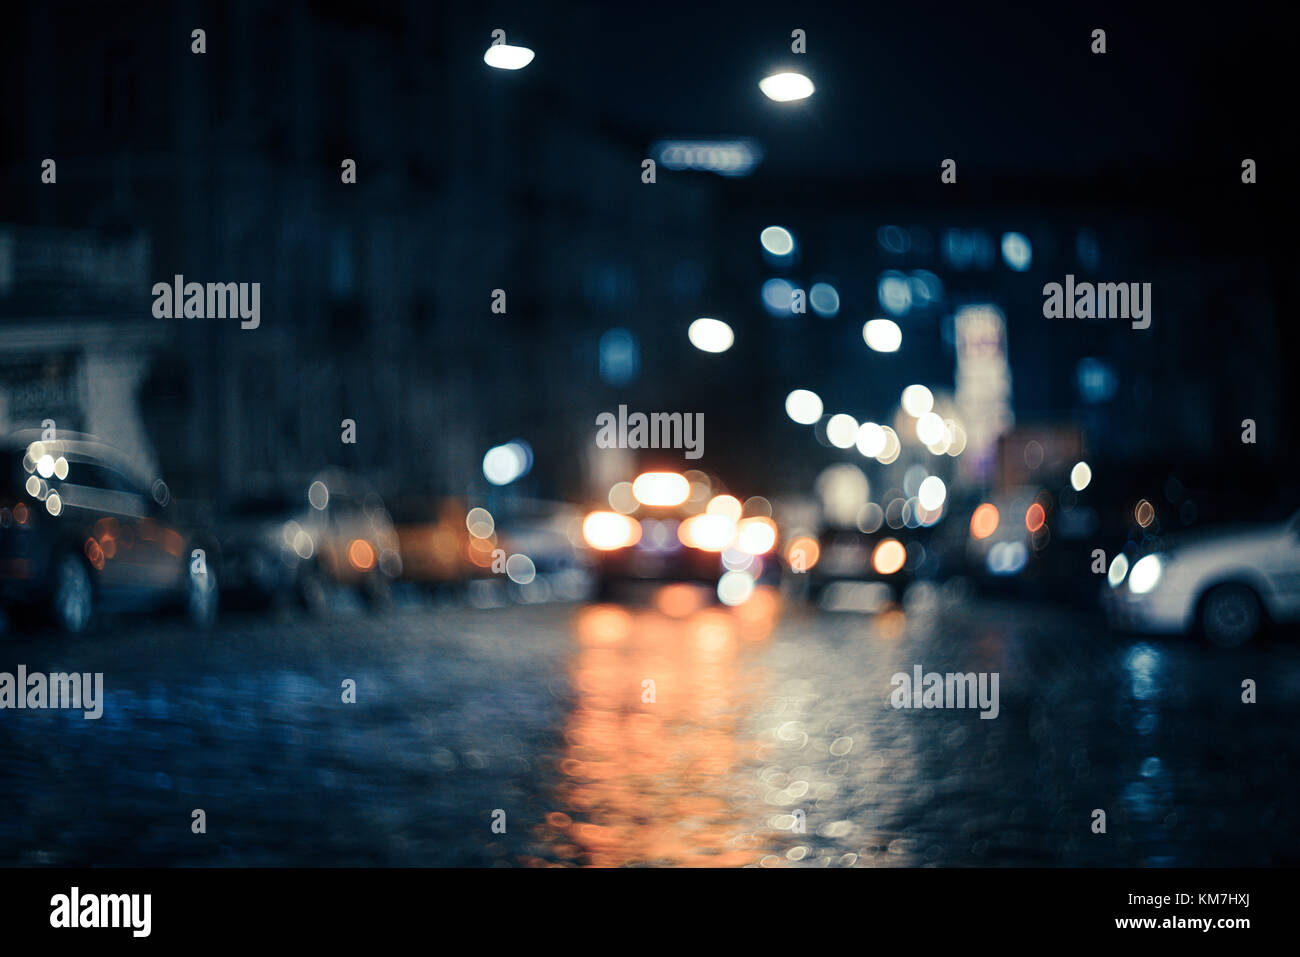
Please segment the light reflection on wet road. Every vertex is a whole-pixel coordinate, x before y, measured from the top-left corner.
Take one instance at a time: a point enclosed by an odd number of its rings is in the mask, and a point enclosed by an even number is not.
[[[0,644],[0,669],[105,671],[107,704],[101,721],[84,721],[78,713],[0,711],[0,864],[362,865],[1247,865],[1300,863],[1300,829],[1292,785],[1300,771],[1300,747],[1292,731],[1300,700],[1300,642],[1293,633],[1231,652],[1188,640],[1121,636],[1074,612],[914,594],[905,609],[874,617],[822,614],[762,592],[739,610],[703,605],[678,588],[643,606],[561,605],[491,609],[406,607],[383,619],[344,614],[331,621],[234,619],[206,638],[175,624],[122,624],[83,638],[23,635]],[[890,704],[891,676],[919,665],[927,672],[998,672],[1000,714],[982,721],[977,710],[895,710]],[[1241,703],[1242,679],[1259,682],[1259,704]],[[191,834],[191,809],[207,812],[208,834]],[[357,704],[340,701],[344,678],[357,681]],[[1107,834],[1090,830],[1096,807],[1107,812]],[[505,811],[506,833],[492,833],[495,809]]]

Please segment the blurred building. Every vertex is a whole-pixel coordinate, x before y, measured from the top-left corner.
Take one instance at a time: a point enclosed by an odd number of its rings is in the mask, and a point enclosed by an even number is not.
[[[651,144],[680,131],[629,127],[562,58],[542,56],[518,75],[483,66],[491,26],[478,12],[404,2],[209,3],[184,0],[131,15],[81,1],[30,5],[7,14],[0,63],[5,88],[25,90],[0,117],[0,263],[8,420],[30,422],[45,406],[118,444],[156,449],[178,495],[233,497],[332,464],[365,470],[386,493],[482,491],[481,457],[491,445],[524,438],[538,454],[520,492],[572,498],[601,484],[593,452],[596,413],[618,408],[706,413],[705,466],[745,493],[807,489],[822,466],[856,454],[823,447],[782,415],[791,388],[814,388],[832,411],[883,417],[909,382],[958,393],[956,313],[983,304],[1003,314],[1013,421],[1066,422],[1082,427],[1091,454],[1122,463],[1218,457],[1244,417],[1260,422],[1258,446],[1232,450],[1261,460],[1291,454],[1282,425],[1296,386],[1283,388],[1286,251],[1265,237],[1241,237],[1233,198],[1193,193],[1180,181],[1151,196],[1116,175],[1089,182],[996,181],[943,193],[934,170],[889,175],[880,160],[858,180],[758,171],[743,179],[660,168],[654,186],[640,180]],[[1141,333],[1118,321],[1045,320],[1041,288],[1069,273],[1092,280],[1153,283],[1154,326]],[[179,274],[189,281],[261,283],[261,327],[242,331],[235,320],[152,318],[152,284]],[[700,315],[721,317],[736,330],[736,346],[720,357],[690,347],[685,328]],[[891,316],[903,330],[903,349],[889,356],[864,348],[862,322]],[[791,228],[799,248],[782,263],[763,258],[757,235],[773,223]],[[762,296],[772,279],[811,297],[804,315],[783,314]],[[589,8],[571,1],[548,7],[547,23],[576,19]],[[697,137],[749,135],[744,116],[736,128],[688,132]],[[57,159],[57,185],[40,183],[41,160]],[[206,30],[206,53],[191,53],[191,31]],[[356,445],[341,443],[343,419],[356,422]],[[356,161],[356,184],[340,181],[345,159]],[[506,293],[506,312],[491,311],[496,289]]]
[[[1288,296],[1282,247],[1240,243],[1239,211],[1215,196],[1206,196],[1193,223],[1175,207],[1183,184],[1174,183],[1166,194],[1140,195],[1113,178],[1069,183],[1002,183],[950,203],[910,178],[856,184],[748,182],[731,193],[722,214],[743,242],[730,271],[749,306],[753,334],[768,341],[773,392],[814,389],[825,401],[826,410],[884,422],[897,407],[901,391],[913,381],[950,394],[962,392],[957,319],[964,309],[989,307],[1002,317],[1012,424],[1081,428],[1089,456],[1118,470],[1181,464],[1254,472],[1261,463],[1293,460],[1296,454],[1282,425],[1287,419],[1286,355],[1293,346],[1281,313]],[[1043,284],[1063,281],[1068,273],[1081,282],[1151,282],[1153,324],[1139,331],[1122,319],[1051,319],[1043,317]],[[810,430],[785,420],[779,401],[763,409],[776,457],[786,464],[789,482],[802,485],[831,461],[863,461],[857,453],[817,445]],[[773,281],[807,293],[819,284],[834,291],[832,311],[795,313],[764,301],[764,289]],[[895,353],[874,353],[863,344],[862,324],[872,318],[892,319],[902,329],[902,347]],[[796,253],[779,262],[763,254],[757,239],[763,226],[786,225],[797,239]],[[1261,424],[1255,445],[1241,444],[1241,422],[1248,417]]]
[[[138,398],[141,387],[173,339],[173,329],[142,319],[134,308],[134,298],[148,279],[151,245],[145,231],[107,237],[95,231],[7,225],[0,225],[0,433],[31,427],[114,435],[117,446],[147,468],[157,468],[155,449],[145,427]]]
[[[680,304],[683,275],[702,277],[710,238],[702,191],[640,183],[643,143],[593,122],[575,96],[534,69],[529,87],[482,66],[482,48],[449,49],[441,38],[472,34],[471,16],[414,2],[375,5],[188,2],[125,21],[114,11],[76,3],[53,3],[15,13],[5,78],[34,92],[6,115],[2,220],[21,223],[7,232],[10,298],[101,286],[112,291],[114,307],[94,326],[75,325],[80,308],[65,300],[46,299],[41,333],[14,302],[5,336],[12,422],[49,414],[100,432],[109,442],[157,450],[178,494],[232,497],[335,463],[363,470],[386,490],[456,492],[483,485],[480,458],[491,444],[523,436],[542,452],[530,488],[554,496],[573,492],[596,416],[618,397],[599,394],[598,341],[614,325],[638,330],[651,354],[670,303]],[[153,319],[151,286],[179,274],[187,281],[261,283],[261,326],[243,331],[233,319]],[[153,237],[124,263],[101,255],[94,278],[28,266],[34,260],[81,261],[83,247],[125,230]],[[111,393],[114,407],[136,406],[136,415],[95,416],[68,397]],[[57,159],[57,184],[39,183],[40,161]],[[99,369],[93,388],[71,378],[73,367]],[[205,29],[207,53],[191,52],[191,29]],[[356,445],[341,443],[343,419],[356,422]],[[356,162],[356,184],[341,182],[343,160]],[[495,289],[507,293],[505,315],[490,310]],[[36,245],[27,223],[56,229]],[[64,353],[74,339],[85,356],[72,365]]]

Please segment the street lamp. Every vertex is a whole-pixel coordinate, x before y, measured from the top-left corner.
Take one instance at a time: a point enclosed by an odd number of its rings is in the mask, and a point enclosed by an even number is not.
[[[787,102],[805,99],[814,93],[814,85],[808,77],[796,72],[783,72],[768,76],[760,81],[759,85],[762,92],[769,98],[778,102]]]
[[[504,43],[497,43],[488,47],[483,58],[485,63],[494,68],[506,70],[519,70],[531,63],[535,55],[533,50],[526,47],[509,45]]]

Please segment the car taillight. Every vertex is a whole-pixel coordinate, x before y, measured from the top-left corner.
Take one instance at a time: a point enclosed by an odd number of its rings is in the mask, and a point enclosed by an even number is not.
[[[367,541],[363,539],[354,539],[350,544],[348,550],[348,560],[357,571],[367,571],[374,567],[376,560],[375,548]]]
[[[725,514],[706,514],[694,515],[682,522],[678,529],[679,539],[687,546],[706,551],[722,552],[735,538],[736,526],[733,520]]]
[[[770,518],[759,516],[744,519],[738,524],[737,545],[743,552],[755,556],[763,555],[772,549],[776,542],[776,525]]]
[[[642,532],[641,525],[636,519],[620,513],[608,511],[596,511],[589,514],[583,522],[583,536],[588,545],[595,549],[607,551],[631,546],[641,539]]]

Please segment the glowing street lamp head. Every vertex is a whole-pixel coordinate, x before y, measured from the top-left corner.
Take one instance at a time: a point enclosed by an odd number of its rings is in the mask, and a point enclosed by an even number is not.
[[[535,54],[531,48],[500,43],[489,46],[483,57],[485,63],[494,68],[512,71],[522,69],[533,61]]]
[[[802,74],[795,72],[784,72],[771,75],[760,81],[759,85],[761,90],[768,98],[778,102],[787,102],[805,99],[812,95],[814,87],[810,79]]]

